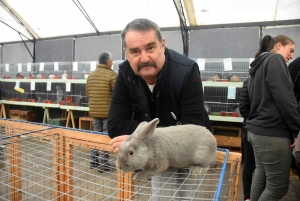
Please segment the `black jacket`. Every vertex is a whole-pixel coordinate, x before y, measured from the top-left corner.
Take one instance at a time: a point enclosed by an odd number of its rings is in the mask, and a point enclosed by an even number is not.
[[[165,63],[159,75],[158,80],[154,88],[153,93],[151,93],[147,84],[142,78],[134,74],[127,60],[120,64],[117,78],[110,106],[108,121],[108,133],[111,138],[122,135],[128,134],[132,134],[140,122],[145,121],[150,121],[157,117],[161,120],[158,126],[166,127],[167,126],[176,125],[179,121],[183,124],[194,124],[204,126],[204,120],[205,114],[204,104],[202,84],[198,67],[196,62],[172,50],[166,48],[165,54],[166,58]],[[176,120],[172,117],[171,112],[175,114]],[[206,112],[208,122],[208,117]]]
[[[294,85],[294,93],[296,98],[299,103],[300,101],[300,57],[299,57],[293,61],[288,67],[291,77],[292,81]]]
[[[263,53],[252,62],[250,70],[249,69],[250,77],[248,83],[248,91],[250,103],[250,111],[249,116],[246,122],[246,129],[255,134],[267,136],[290,138],[296,138],[300,129],[300,117],[297,111],[297,105],[295,97],[293,93],[293,85],[284,58],[279,54],[267,53]]]
[[[239,106],[239,110],[241,115],[243,116],[244,120],[244,121],[248,118],[250,111],[250,104],[248,92],[248,79],[246,79],[241,90]]]

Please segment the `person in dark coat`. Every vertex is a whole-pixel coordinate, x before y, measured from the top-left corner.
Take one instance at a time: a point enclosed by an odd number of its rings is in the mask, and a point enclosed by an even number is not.
[[[300,57],[298,57],[290,63],[288,67],[292,81],[294,86],[293,88],[295,96],[297,100],[297,102],[300,102]]]
[[[293,86],[294,94],[295,95],[298,105],[298,112],[300,115],[300,57],[298,57],[290,63],[288,67],[290,74],[294,87]],[[293,155],[291,168],[297,172],[298,176],[299,180],[300,178],[300,161],[296,161],[295,157]]]
[[[166,47],[165,41],[162,37],[158,25],[151,21],[146,19],[136,19],[129,23],[124,29],[121,34],[124,50],[127,60],[120,64],[109,112],[108,121],[108,134],[112,139],[110,143],[115,150],[130,136],[141,122],[146,121],[148,122],[155,118],[159,118],[159,122],[158,127],[166,127],[181,124],[194,124],[209,127],[209,121],[207,113],[204,107],[204,102],[202,84],[199,68],[196,62]],[[197,194],[197,180],[185,176],[189,174],[188,169],[177,169],[175,179],[169,174],[175,170],[173,169],[152,178],[152,186],[153,200],[171,200],[165,195],[170,195],[171,190],[175,187],[174,192],[177,192],[177,196],[191,198]],[[169,179],[176,186],[165,186],[161,189],[161,184]]]
[[[239,110],[244,119],[243,126],[243,133],[242,137],[243,147],[244,163],[242,177],[243,186],[244,200],[246,201],[250,201],[250,196],[252,181],[253,173],[255,169],[255,161],[253,149],[251,143],[248,141],[247,136],[247,129],[245,128],[246,124],[246,121],[249,115],[250,109],[250,105],[248,91],[247,84],[248,86],[248,78],[243,84],[241,91],[239,107]]]

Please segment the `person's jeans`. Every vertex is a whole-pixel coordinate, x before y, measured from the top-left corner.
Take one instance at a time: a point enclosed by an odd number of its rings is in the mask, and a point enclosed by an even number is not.
[[[277,201],[284,197],[288,191],[289,185],[289,178],[291,163],[291,159],[292,151],[290,148],[291,143],[291,139],[267,136],[263,136],[254,134],[248,131],[248,140],[252,145],[254,152],[255,157],[256,167],[251,189],[251,193],[250,198],[254,201]]]
[[[100,151],[100,155],[98,151],[99,150],[93,149],[91,151],[91,163],[92,163],[96,165],[100,165],[107,164],[109,160],[109,155],[107,151]],[[94,131],[101,132],[107,132],[107,124],[108,120],[106,119],[97,118],[93,118],[93,123]]]
[[[167,201],[171,200],[180,201],[188,201],[197,200],[198,192],[198,187],[201,181],[200,178],[203,177],[198,175],[195,179],[190,173],[188,169],[179,169],[171,167],[165,171],[152,177],[151,184],[152,184],[151,193],[151,201]],[[173,198],[172,195],[176,195]]]

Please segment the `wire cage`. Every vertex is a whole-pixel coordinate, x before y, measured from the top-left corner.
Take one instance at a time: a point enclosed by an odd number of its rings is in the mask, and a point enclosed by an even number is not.
[[[133,173],[124,173],[116,170],[113,165],[116,159],[116,155],[109,144],[110,138],[103,133],[46,125],[35,123],[26,123],[21,121],[5,120],[0,120],[0,201],[13,200],[13,201],[22,200],[91,200],[193,200],[237,200],[238,196],[238,186],[240,170],[241,154],[229,151],[225,149],[218,149],[216,163],[196,177],[193,176],[188,173],[184,173],[180,176],[183,180],[180,187],[171,179],[177,179],[180,172],[176,170],[167,172],[168,176],[163,180],[157,180],[158,176],[153,177],[151,181],[132,181]],[[91,149],[104,150],[109,152],[110,171],[104,171],[96,168],[90,169],[90,161]],[[180,197],[180,192],[184,191],[185,187],[189,187],[188,178],[194,180],[192,197]],[[154,185],[159,187],[154,189]],[[164,190],[166,193],[160,193]]]
[[[249,70],[250,64],[252,60],[251,58],[230,58],[230,62],[232,68],[226,69],[225,65],[226,65],[225,59],[221,58],[205,58],[204,69],[201,69],[201,77],[203,81],[207,81],[211,80],[211,78],[217,75],[218,77],[219,78],[213,81],[231,81],[230,78],[234,75],[240,78],[241,81],[245,81],[249,76]],[[194,58],[192,59],[198,62],[198,59]]]

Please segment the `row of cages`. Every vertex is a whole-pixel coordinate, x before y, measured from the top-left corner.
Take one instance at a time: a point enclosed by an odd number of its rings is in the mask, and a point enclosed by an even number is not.
[[[249,70],[251,62],[255,59],[251,58],[208,58],[204,59],[194,58],[192,59],[198,63],[198,64],[201,75],[202,81],[224,82],[244,82],[249,76]]]
[[[18,91],[14,90],[15,83],[11,82],[5,82],[1,84],[1,99],[8,101],[17,101],[38,103],[57,104],[64,105],[77,106],[88,107],[88,99],[86,95],[86,84],[71,84],[71,91],[66,91],[66,83],[52,83],[50,87],[47,83],[35,83],[35,90],[31,90],[31,83],[26,82],[20,83],[20,87],[25,91],[22,93]]]
[[[31,63],[7,64],[0,64],[0,77],[4,79],[86,79],[90,73],[96,69],[97,65],[97,61],[90,61],[86,62],[53,62]],[[118,66],[124,60],[114,60],[112,68],[117,73]]]
[[[0,77],[6,79],[85,79],[92,72],[96,69],[97,63],[96,61],[89,61],[85,62],[53,62],[31,63],[7,64],[0,64]],[[250,64],[253,59],[249,58],[240,59],[234,58],[223,59],[219,58],[210,58],[206,59],[192,58],[198,63],[199,69],[201,72],[201,77],[203,81],[237,81],[235,80],[231,80],[232,76],[237,76],[241,82],[242,82],[250,76],[248,72]],[[124,60],[114,60],[112,68],[115,72],[118,72],[119,66]]]
[[[71,84],[71,91],[66,91],[66,83],[52,83],[50,89],[47,83],[35,83],[35,90],[31,90],[31,83],[26,82],[20,83],[20,88],[24,89],[24,93],[14,90],[15,84],[14,82],[3,82],[0,87],[1,97],[2,100],[11,101],[33,102],[40,103],[46,103],[55,104],[76,106],[83,107],[88,107],[89,102],[86,93],[86,84]],[[221,115],[221,112],[226,112],[226,116],[227,116],[235,112],[240,116],[240,115],[238,110],[241,92],[241,88],[236,88],[235,96],[231,98],[228,97],[228,87],[218,87],[204,86],[204,97],[205,107],[209,115]]]

